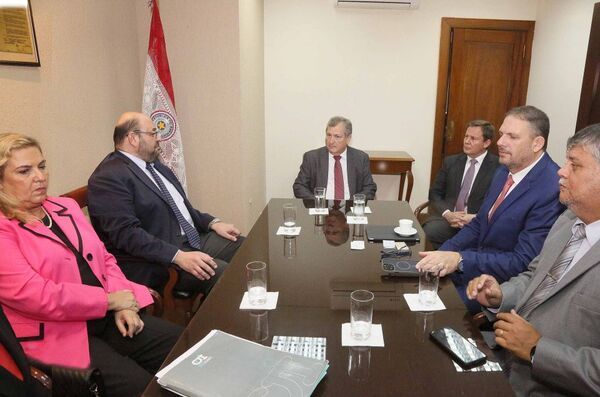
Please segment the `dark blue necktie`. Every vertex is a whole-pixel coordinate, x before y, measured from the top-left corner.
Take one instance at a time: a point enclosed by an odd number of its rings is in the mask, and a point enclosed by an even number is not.
[[[175,215],[188,240],[188,243],[194,248],[199,249],[201,248],[200,244],[201,240],[198,232],[189,222],[188,223],[177,206],[173,198],[167,189],[164,183],[154,168],[152,163],[146,163],[146,168],[150,173],[157,184],[162,195]]]

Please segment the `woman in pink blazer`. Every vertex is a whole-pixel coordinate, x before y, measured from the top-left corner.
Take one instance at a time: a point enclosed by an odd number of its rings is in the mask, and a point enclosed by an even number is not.
[[[181,333],[181,328],[150,316],[140,315],[139,310],[152,303],[152,299],[146,287],[128,281],[102,243],[76,203],[69,198],[47,197],[48,173],[40,146],[34,139],[18,134],[0,134],[0,302],[26,354],[31,358],[46,363],[83,368],[91,365],[101,369],[108,395],[139,396]]]

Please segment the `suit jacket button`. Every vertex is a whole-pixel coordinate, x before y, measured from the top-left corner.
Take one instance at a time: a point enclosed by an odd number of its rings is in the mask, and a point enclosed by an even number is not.
[[[90,253],[88,253],[86,257],[87,260],[89,261],[93,260],[93,255]]]

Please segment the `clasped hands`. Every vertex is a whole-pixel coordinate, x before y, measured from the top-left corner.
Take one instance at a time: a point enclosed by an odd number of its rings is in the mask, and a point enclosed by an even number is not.
[[[498,313],[496,316],[497,321],[494,323],[495,335],[495,341],[499,345],[508,350],[521,359],[529,362],[532,348],[536,345],[541,337],[541,334],[512,308],[509,313],[505,312]],[[475,299],[482,305],[486,307],[497,308],[501,305],[503,295],[499,284],[495,278],[489,275],[482,275],[470,281],[467,287],[466,293],[469,299]]]
[[[462,228],[472,220],[476,215],[467,213],[463,211],[457,211],[453,212],[451,211],[447,211],[442,215],[448,222],[452,227],[457,228]]]
[[[135,296],[131,290],[122,290],[113,292],[107,294],[108,304],[108,311],[114,311],[115,321],[120,333],[124,337],[128,336],[131,338],[139,333],[143,330],[144,324],[139,315],[138,312],[140,308]]]

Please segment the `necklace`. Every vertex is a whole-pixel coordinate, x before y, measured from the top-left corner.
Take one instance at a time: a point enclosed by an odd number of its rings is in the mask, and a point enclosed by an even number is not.
[[[49,228],[51,228],[53,224],[53,220],[52,219],[45,209],[42,206],[42,209],[44,213],[45,214],[43,218],[39,219],[41,223],[45,226]],[[46,220],[47,218],[47,222]]]

